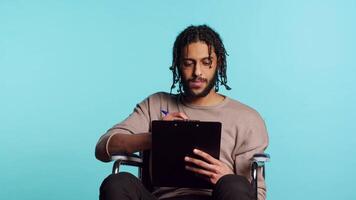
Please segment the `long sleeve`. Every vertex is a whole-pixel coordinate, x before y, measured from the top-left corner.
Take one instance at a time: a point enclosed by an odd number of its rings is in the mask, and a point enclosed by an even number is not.
[[[96,146],[96,158],[106,158],[102,161],[109,162],[110,160],[110,156],[108,152],[108,144],[112,136],[119,133],[122,134],[132,134],[145,133],[149,132],[150,121],[149,104],[149,100],[148,98],[136,105],[133,112],[123,121],[115,125],[111,128],[103,135],[99,139]]]
[[[253,155],[257,153],[263,153],[266,148],[267,148],[268,144],[268,137],[266,127],[264,122],[261,117],[257,114],[258,115],[252,115],[248,116],[246,121],[244,122],[242,127],[240,127],[239,134],[238,138],[237,138],[239,146],[236,150],[235,159],[235,167],[236,173],[244,176],[251,182],[252,178],[251,177],[251,163]],[[259,173],[258,178],[258,200],[266,200],[266,185],[262,173]]]

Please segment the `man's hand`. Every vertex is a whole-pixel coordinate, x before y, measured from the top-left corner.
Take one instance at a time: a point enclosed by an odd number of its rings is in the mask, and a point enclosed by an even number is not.
[[[175,120],[188,120],[188,117],[186,116],[187,115],[181,112],[172,112],[174,113],[170,113],[165,116],[164,116],[162,120],[170,121]]]
[[[202,158],[202,160],[186,156],[185,159],[186,162],[198,166],[199,168],[186,165],[186,169],[195,173],[202,175],[208,179],[211,183],[216,184],[219,179],[223,176],[229,174],[233,174],[233,172],[226,164],[221,161],[216,159],[208,154],[200,150],[194,148],[193,153],[195,154]]]

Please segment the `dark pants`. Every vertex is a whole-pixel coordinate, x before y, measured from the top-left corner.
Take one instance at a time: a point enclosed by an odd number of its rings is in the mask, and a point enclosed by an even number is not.
[[[148,191],[142,184],[140,180],[131,174],[123,172],[123,173],[109,175],[103,182],[100,188],[100,200],[157,200],[157,198]],[[226,175],[221,178],[216,184],[213,189],[212,196],[180,196],[172,198],[166,199],[165,200],[253,200],[253,191],[251,186],[247,179],[241,176],[237,175]]]

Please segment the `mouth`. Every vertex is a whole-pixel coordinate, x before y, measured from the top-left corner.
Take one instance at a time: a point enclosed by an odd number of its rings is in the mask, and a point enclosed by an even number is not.
[[[198,89],[202,87],[203,87],[206,82],[206,79],[198,78],[200,79],[194,79],[189,81],[189,87],[193,89]]]

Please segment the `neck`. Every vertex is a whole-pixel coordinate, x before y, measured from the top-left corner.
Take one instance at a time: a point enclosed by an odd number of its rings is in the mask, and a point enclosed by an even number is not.
[[[214,89],[212,89],[209,93],[209,94],[203,97],[197,97],[183,96],[185,101],[190,104],[200,106],[211,106],[216,105],[223,101],[225,98],[224,96],[217,93],[216,93]]]

